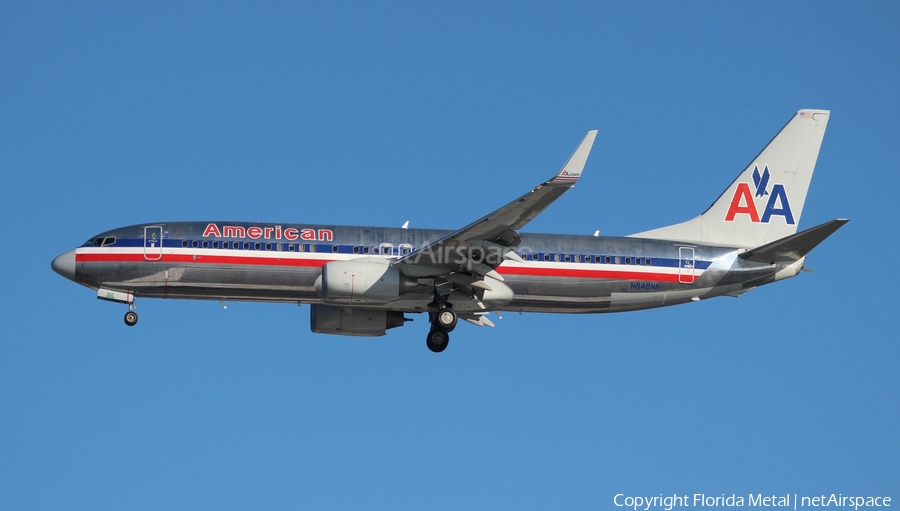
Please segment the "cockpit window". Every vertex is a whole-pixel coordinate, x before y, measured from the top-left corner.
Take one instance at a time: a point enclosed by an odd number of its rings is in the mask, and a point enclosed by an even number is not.
[[[100,247],[112,245],[116,242],[116,237],[98,237],[89,240],[85,242],[83,246],[95,246]]]

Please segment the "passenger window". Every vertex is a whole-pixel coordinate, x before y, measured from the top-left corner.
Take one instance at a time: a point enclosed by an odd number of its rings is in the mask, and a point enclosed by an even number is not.
[[[288,251],[293,252],[295,251],[295,245],[293,244],[288,244]]]
[[[364,247],[363,248],[363,253],[365,254],[369,254],[370,252],[370,247],[366,246]]]
[[[202,248],[209,248],[209,242],[205,240],[203,241],[202,242]]]
[[[353,253],[355,254],[359,254],[360,250],[360,247],[358,246],[354,246],[353,249]]]
[[[564,257],[564,260],[567,262],[569,262],[571,258],[572,257],[568,254],[567,253]]]
[[[579,255],[574,255],[573,257],[573,261],[577,263],[580,262],[581,262],[581,256]]]
[[[283,251],[284,244],[280,243],[278,243],[277,246],[277,251]]]
[[[561,260],[560,254],[554,254],[554,260],[558,262]]]
[[[219,246],[219,242],[217,241],[213,241],[212,244],[212,248],[218,248]]]
[[[229,242],[227,241],[223,241],[222,244],[222,248],[224,249],[228,249],[229,247]]]
[[[272,244],[270,243],[266,243],[265,246],[265,250],[267,251],[271,251],[272,249]]]
[[[339,249],[340,248],[336,245],[333,245],[332,248],[332,252],[334,253],[338,253]]]
[[[645,261],[645,265],[650,266],[652,265],[652,259],[650,258],[646,258]]]
[[[182,247],[184,248],[188,248],[189,244],[188,240],[183,240],[182,243]]]
[[[543,256],[544,261],[550,261],[550,254],[548,253],[544,253]]]
[[[261,243],[259,242],[255,242],[254,245],[254,250],[260,250],[261,248]]]
[[[248,242],[244,242],[243,245],[243,249],[245,250],[249,250],[250,248],[250,243]]]
[[[631,263],[631,259],[630,257],[626,257],[625,259],[625,263],[626,265],[630,265]]]
[[[192,242],[192,247],[194,248],[198,248],[199,246],[199,242],[195,240],[193,241]]]
[[[309,252],[316,252],[316,250],[317,246],[314,244],[309,244]]]
[[[611,262],[611,257],[606,255],[604,259],[606,264],[610,264]]]

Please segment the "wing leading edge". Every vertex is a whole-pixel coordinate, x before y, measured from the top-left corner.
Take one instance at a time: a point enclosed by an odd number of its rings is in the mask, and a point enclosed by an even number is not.
[[[598,131],[592,129],[585,137],[560,170],[550,179],[514,201],[447,236],[430,244],[395,262],[405,274],[418,277],[436,277],[456,271],[486,275],[503,280],[494,270],[505,258],[518,259],[513,251],[522,240],[516,231],[536,217],[573,185],[581,176]]]

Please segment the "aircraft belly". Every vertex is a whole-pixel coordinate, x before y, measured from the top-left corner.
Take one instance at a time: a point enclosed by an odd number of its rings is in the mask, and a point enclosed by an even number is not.
[[[501,310],[528,312],[578,313],[592,313],[626,311],[660,307],[688,302],[695,298],[707,297],[715,287],[715,281],[721,279],[725,272],[707,271],[693,284],[586,278],[523,277],[519,276],[507,278],[506,283],[515,291],[515,299]]]
[[[515,293],[513,301],[502,307],[502,310],[529,312],[560,312],[579,313],[604,312],[609,309],[609,299],[611,288],[609,282],[590,278],[569,278],[561,279],[553,277],[527,276],[510,276],[504,281]]]
[[[244,301],[319,301],[314,289],[315,280],[322,271],[316,267],[285,267],[232,265],[155,263],[151,262],[127,263],[92,263],[79,268],[79,279],[87,286],[129,291],[139,297],[173,298],[178,299],[222,299]]]

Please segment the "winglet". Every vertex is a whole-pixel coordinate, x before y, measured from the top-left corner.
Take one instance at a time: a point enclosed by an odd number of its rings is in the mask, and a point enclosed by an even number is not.
[[[597,130],[590,130],[587,134],[576,150],[572,154],[562,168],[551,181],[564,181],[573,183],[579,179],[582,173],[597,134]]]

